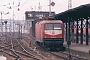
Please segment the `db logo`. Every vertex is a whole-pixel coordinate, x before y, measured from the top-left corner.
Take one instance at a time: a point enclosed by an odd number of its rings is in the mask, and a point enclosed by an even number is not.
[[[53,30],[52,34],[54,37],[55,34]]]

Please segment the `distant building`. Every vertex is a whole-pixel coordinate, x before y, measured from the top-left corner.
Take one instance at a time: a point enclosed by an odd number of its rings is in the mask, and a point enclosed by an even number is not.
[[[45,11],[26,11],[25,14],[26,20],[32,20],[30,21],[35,20],[43,19],[49,16],[49,12]],[[51,12],[51,16],[54,16],[55,14],[55,12]]]
[[[33,33],[32,35],[34,36],[35,24],[37,21],[44,20],[48,18],[50,16],[48,15],[53,16],[55,15],[55,12],[43,11],[26,11],[25,14],[25,22],[26,20],[27,27],[30,33],[31,30]],[[50,14],[49,15],[49,13],[50,13]]]

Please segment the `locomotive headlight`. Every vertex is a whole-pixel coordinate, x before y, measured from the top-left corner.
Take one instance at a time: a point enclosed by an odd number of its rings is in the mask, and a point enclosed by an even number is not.
[[[62,38],[62,37],[63,36],[59,37]]]
[[[47,36],[43,37],[46,38],[46,37]]]

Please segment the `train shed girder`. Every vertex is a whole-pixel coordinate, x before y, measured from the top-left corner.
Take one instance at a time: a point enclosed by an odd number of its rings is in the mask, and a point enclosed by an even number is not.
[[[85,4],[87,5],[82,5],[78,7],[65,11],[61,13],[55,15],[54,18],[54,19],[61,20],[64,22],[66,22],[70,21],[75,20],[75,21],[81,18],[88,19],[90,16],[90,4]],[[68,18],[72,18],[72,20],[68,20]]]

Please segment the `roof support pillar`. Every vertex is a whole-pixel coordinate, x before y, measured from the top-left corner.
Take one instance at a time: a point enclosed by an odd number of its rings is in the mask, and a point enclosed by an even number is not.
[[[78,43],[78,21],[77,19],[77,24],[76,35],[76,43]]]
[[[70,19],[68,18],[69,19],[68,24],[69,29],[68,27],[69,37],[67,42],[68,46],[69,57],[69,60],[71,59],[70,48],[71,42],[70,35],[71,37],[70,32]]]
[[[67,37],[67,30],[68,32],[67,28],[68,30],[67,26],[67,22],[65,23],[66,25],[66,42],[67,40],[68,35]]]
[[[70,30],[70,19],[68,25],[68,30],[69,36],[68,40],[70,40],[70,35],[71,37]]]
[[[80,37],[81,35],[80,44],[83,44],[83,19],[81,19],[81,33]]]
[[[71,28],[72,32],[71,30],[71,35],[72,43],[75,43],[74,38],[74,21],[72,21],[71,24]]]
[[[86,21],[86,45],[88,45],[88,23],[89,23],[87,18]]]

